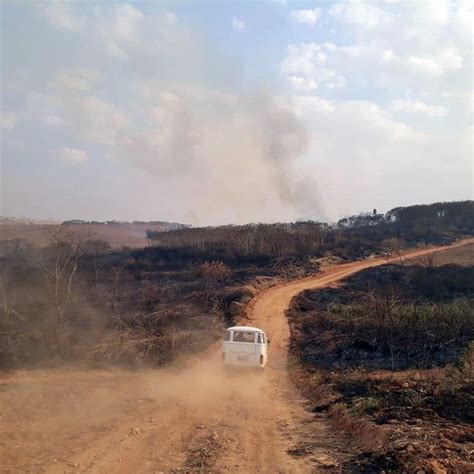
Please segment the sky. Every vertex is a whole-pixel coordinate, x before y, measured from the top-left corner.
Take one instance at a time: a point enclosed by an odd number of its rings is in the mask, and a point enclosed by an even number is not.
[[[259,1],[89,2],[71,1],[39,2],[6,1],[1,4],[1,176],[0,211],[2,215],[42,219],[131,220],[167,220],[202,225],[308,219],[334,221],[346,215],[377,209],[384,212],[396,206],[474,198],[472,141],[473,125],[472,63],[474,3],[462,0],[310,1]]]

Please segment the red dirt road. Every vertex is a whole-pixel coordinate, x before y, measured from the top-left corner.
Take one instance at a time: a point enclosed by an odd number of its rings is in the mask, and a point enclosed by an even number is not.
[[[316,417],[304,409],[305,402],[289,381],[287,367],[289,332],[285,312],[292,298],[305,289],[324,287],[366,268],[387,263],[387,259],[374,259],[326,268],[316,276],[276,286],[260,294],[251,304],[248,317],[251,324],[265,329],[271,340],[268,367],[264,374],[248,373],[226,373],[220,368],[217,350],[185,368],[169,368],[158,370],[91,370],[76,368],[46,370],[22,370],[0,376],[0,472],[32,472],[163,473],[196,471],[207,472],[275,473],[340,472],[342,463],[349,453],[350,447],[341,436],[333,432],[324,416]],[[442,250],[447,247],[408,251],[403,258],[411,258]],[[308,452],[300,448],[309,442],[313,448]],[[449,247],[457,247],[474,241],[470,239]]]

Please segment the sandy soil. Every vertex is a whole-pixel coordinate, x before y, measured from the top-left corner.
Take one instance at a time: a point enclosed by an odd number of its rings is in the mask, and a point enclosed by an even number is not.
[[[264,329],[271,340],[268,366],[264,373],[224,371],[219,363],[219,349],[212,350],[187,367],[156,370],[85,370],[77,367],[51,370],[23,370],[0,375],[0,472],[51,472],[143,473],[210,472],[275,473],[340,472],[340,465],[350,457],[352,447],[346,439],[331,430],[324,415],[315,415],[305,410],[305,402],[288,380],[287,357],[289,330],[284,312],[294,296],[306,289],[326,286],[365,268],[387,263],[387,259],[373,259],[360,262],[328,267],[318,275],[271,288],[256,298],[249,307],[248,322]],[[441,250],[434,248],[408,252],[405,257],[414,257]]]

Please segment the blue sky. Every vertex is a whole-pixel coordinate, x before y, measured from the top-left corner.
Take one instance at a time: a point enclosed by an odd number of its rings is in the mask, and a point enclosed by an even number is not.
[[[472,141],[472,2],[443,0],[355,1],[340,2],[65,2],[6,2],[1,5],[2,113],[2,183],[0,211],[3,215],[61,219],[158,219],[188,222],[194,225],[257,221],[284,221],[305,218],[333,220],[350,213],[416,203],[473,198]]]

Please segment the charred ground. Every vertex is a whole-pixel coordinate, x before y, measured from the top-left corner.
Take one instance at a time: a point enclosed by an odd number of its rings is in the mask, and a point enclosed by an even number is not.
[[[474,268],[472,264],[474,244],[457,251],[440,253],[433,258],[421,258],[415,264],[389,265],[365,270],[351,277],[339,286],[318,291],[310,290],[296,298],[288,314],[292,331],[292,353],[300,365],[294,371],[295,378],[311,401],[316,412],[329,411],[335,425],[357,437],[365,452],[353,464],[360,471],[412,472],[422,468],[427,472],[468,472],[474,444],[473,417],[474,394],[472,342],[474,338]]]

